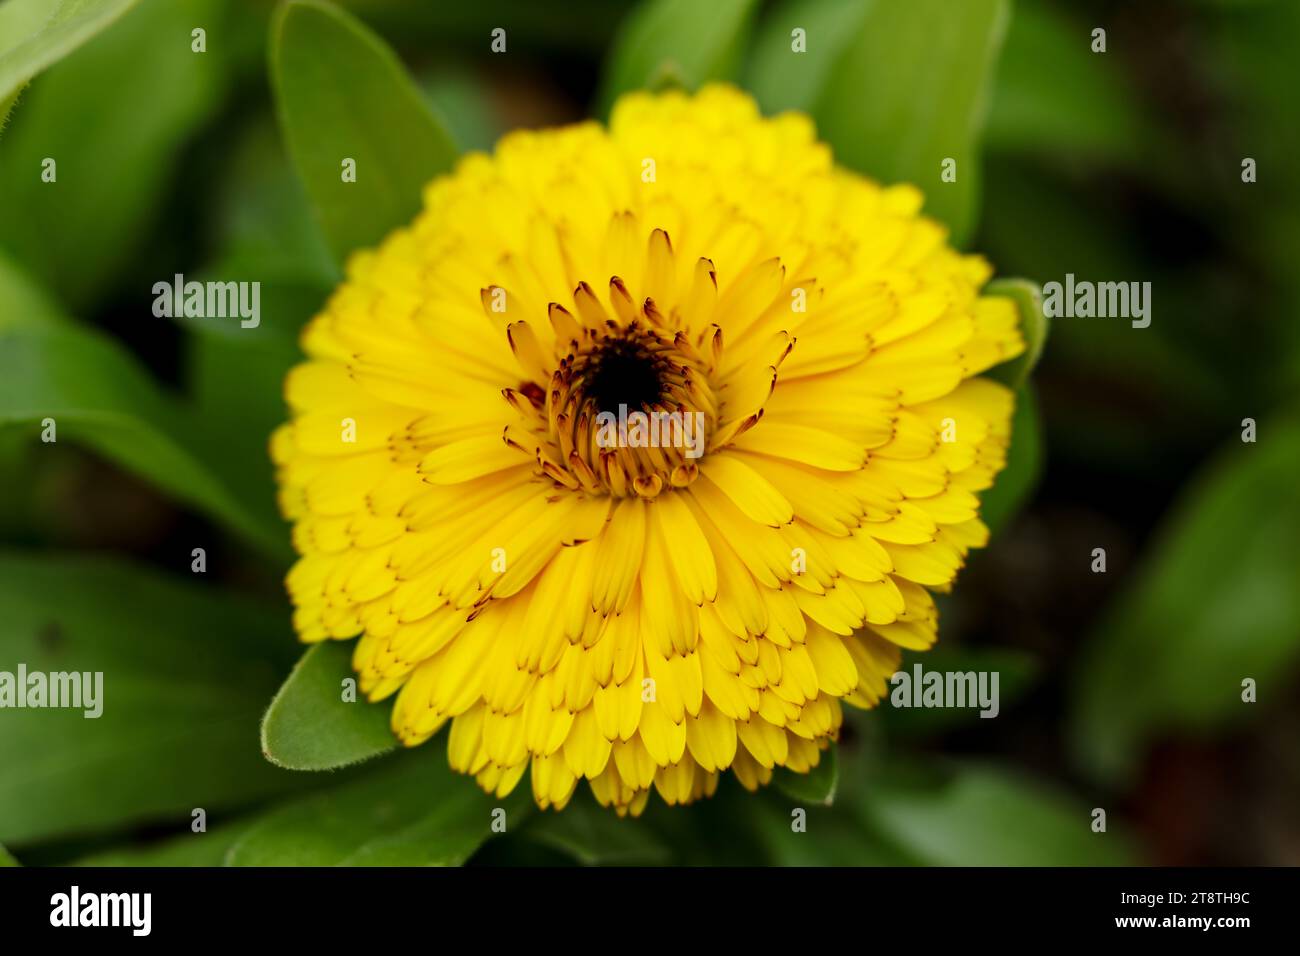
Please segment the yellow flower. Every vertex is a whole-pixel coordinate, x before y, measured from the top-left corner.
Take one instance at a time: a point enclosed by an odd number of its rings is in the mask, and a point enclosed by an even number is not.
[[[904,649],[923,650],[936,640],[937,616],[929,589],[947,588],[971,549],[987,540],[975,497],[1004,465],[1013,395],[977,374],[1023,349],[1012,302],[978,295],[991,270],[984,260],[950,250],[943,227],[917,215],[923,197],[911,186],[884,187],[838,168],[803,114],[762,118],[749,96],[714,85],[696,94],[628,94],[617,104],[608,130],[595,123],[505,136],[492,156],[473,154],[427,188],[424,212],[374,250],[353,255],[344,282],[302,335],[308,360],[289,373],[285,389],[293,417],[271,441],[299,559],[287,578],[303,641],[358,637],[352,662],[372,701],[395,695],[391,727],[405,745],[420,744],[450,720],[450,763],[502,796],[529,770],[537,803],[562,808],[584,777],[601,803],[638,814],[653,786],[670,805],[710,794],[727,768],[749,789],[769,781],[774,765],[806,773],[841,727],[841,701],[868,708],[880,699]]]

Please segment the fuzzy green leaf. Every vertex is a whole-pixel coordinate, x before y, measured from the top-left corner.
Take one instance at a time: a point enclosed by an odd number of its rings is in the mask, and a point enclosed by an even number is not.
[[[362,761],[395,749],[396,740],[389,726],[390,704],[371,704],[362,695],[351,701],[343,700],[343,681],[356,678],[350,663],[353,642],[326,641],[314,646],[304,654],[270,705],[262,724],[262,748],[268,760],[287,769],[312,771],[333,769]]]
[[[138,0],[11,0],[0,6],[0,101],[14,94],[35,75],[64,57],[108,26],[135,4]]]

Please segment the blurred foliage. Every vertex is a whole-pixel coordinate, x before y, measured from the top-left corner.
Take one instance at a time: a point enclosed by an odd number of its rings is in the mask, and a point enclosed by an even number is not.
[[[313,202],[322,230],[340,263],[352,250],[377,244],[396,224],[410,221],[421,207],[421,190],[432,176],[449,171],[458,151],[393,53],[361,24],[332,6],[302,1],[282,5],[271,29],[271,69],[281,126],[292,158]],[[350,180],[340,164],[353,163]]]
[[[0,128],[23,87],[34,75],[63,57],[110,24],[132,6],[138,0],[12,0],[0,7]]]
[[[811,114],[841,163],[886,182],[910,181],[926,190],[928,211],[951,226],[955,242],[962,244],[974,221],[979,192],[979,143],[993,73],[1009,14],[1008,0],[975,0],[955,5],[942,0],[914,0],[909,4],[879,3],[872,0],[787,0],[765,18],[745,75],[764,110],[803,109]],[[804,30],[808,53],[794,52],[794,30]],[[943,162],[954,161],[954,180],[941,179]]]
[[[257,721],[293,649],[275,636],[282,631],[277,612],[212,588],[167,578],[115,559],[57,556],[40,557],[0,553],[0,667],[12,673],[21,661],[31,671],[97,671],[109,674],[101,716],[86,719],[81,710],[8,710],[0,722],[0,749],[5,755],[0,779],[0,839],[11,846],[56,836],[114,829],[199,807],[213,813],[303,786],[302,778],[267,764],[254,745]]]
[[[366,776],[274,809],[257,819],[230,845],[226,865],[280,866],[285,865],[378,865],[383,866],[458,865],[464,862],[491,833],[494,820],[519,819],[529,811],[532,796],[521,787],[503,801],[469,785],[441,760],[430,760],[425,752],[416,750],[386,760]]]
[[[1295,474],[1300,457],[1300,419],[1262,421],[1259,445],[1243,444],[1222,454],[1182,496],[1145,565],[1104,617],[1079,671],[1073,733],[1082,760],[1101,774],[1130,773],[1137,749],[1153,735],[1174,727],[1204,730],[1247,719],[1254,704],[1243,704],[1244,680],[1255,682],[1263,699],[1272,700],[1281,689],[1278,678],[1292,673],[1300,655],[1300,535],[1300,482]]]
[[[187,410],[159,389],[142,367],[113,340],[92,330],[62,324],[55,326],[21,326],[0,330],[0,425],[26,424],[40,431],[47,420],[66,437],[85,443],[127,468],[151,480],[171,494],[225,522],[255,544],[278,557],[285,551],[270,505],[264,498],[248,499],[235,496],[198,451],[191,439],[196,430]]]
[[[1163,821],[1140,812],[1163,744],[1226,746],[1270,715],[1294,715],[1300,647],[1296,386],[1300,381],[1300,181],[1293,93],[1300,4],[1099,0],[1095,7],[1039,0],[791,0],[412,3],[390,0],[275,5],[249,0],[7,0],[0,7],[0,533],[29,545],[0,554],[0,667],[113,669],[115,698],[103,717],[13,711],[0,720],[0,838],[25,862],[137,865],[340,863],[1114,864],[1149,860]],[[1155,306],[1148,330],[1117,320],[1059,319],[1030,386],[1034,355],[996,371],[1019,395],[1007,471],[983,501],[995,546],[972,559],[968,583],[944,599],[941,645],[903,666],[999,672],[1002,714],[888,708],[851,716],[841,742],[808,778],[782,774],[758,795],[725,778],[716,797],[681,811],[652,798],[642,818],[622,821],[582,792],[564,814],[533,812],[526,781],[503,803],[445,768],[445,733],[415,752],[388,755],[387,709],[337,701],[351,645],[327,644],[298,657],[278,579],[290,552],[277,516],[266,438],[284,415],[280,388],[301,328],[328,297],[347,251],[372,243],[419,208],[421,186],[465,149],[486,149],[506,129],[603,115],[619,91],[732,79],[752,90],[764,110],[807,109],[842,163],[887,181],[913,180],[958,243],[987,255],[1019,309],[1034,353],[1047,337],[1035,285],[1065,278],[1152,282]],[[175,273],[261,282],[261,326],[151,316],[152,284]],[[1178,862],[1253,862],[1259,846],[1194,845]],[[96,544],[111,516],[133,561],[51,550]],[[1280,796],[1209,808],[1220,814],[1298,804],[1300,793],[1279,778]],[[209,547],[211,584],[188,580],[193,543]],[[36,440],[46,416],[84,455]],[[340,189],[338,156],[357,158],[357,183]],[[1089,810],[1111,808],[1111,833],[1091,832]],[[1111,551],[1107,575],[1088,573],[1092,547]],[[209,810],[209,833],[190,832],[191,808]],[[1245,417],[1260,421],[1257,443],[1238,442]],[[1260,703],[1241,703],[1244,677],[1257,679]],[[1089,50],[1095,25],[1108,28],[1107,53]],[[190,52],[193,27],[206,28],[208,53]],[[40,178],[44,158],[57,159],[57,188]],[[490,51],[494,28],[508,30],[507,54]],[[1258,183],[1242,183],[1243,158],[1257,160]],[[492,808],[507,810],[507,832],[491,832]],[[956,182],[939,179],[944,157],[957,159]],[[807,833],[791,832],[793,811],[807,812]],[[793,29],[806,31],[807,53],[791,50]],[[144,510],[103,513],[126,499]]]
[[[978,141],[987,105],[987,95],[1008,19],[1008,0],[971,0],[955,5],[941,0],[914,0],[909,4],[871,3],[850,42],[841,51],[812,104],[811,113],[840,163],[886,182],[909,181],[926,191],[928,211],[951,227],[953,242],[962,247],[975,219],[980,179]],[[943,163],[953,162],[953,181],[942,178]]]
[[[222,94],[224,74],[221,46],[214,42],[212,55],[192,55],[188,38],[192,23],[218,20],[223,6],[214,0],[184,0],[174,3],[144,3],[127,14],[119,23],[47,73],[24,94],[20,122],[14,122],[4,135],[0,152],[0,242],[27,270],[78,311],[113,290],[154,217],[160,214],[180,146],[213,114]],[[46,157],[56,160],[57,189],[37,175]]]
[[[672,85],[693,89],[710,80],[733,78],[737,71],[755,0],[720,0],[707,6],[690,0],[647,0],[622,26],[611,50],[597,104],[596,114],[606,118],[617,96],[635,89],[658,89]]]

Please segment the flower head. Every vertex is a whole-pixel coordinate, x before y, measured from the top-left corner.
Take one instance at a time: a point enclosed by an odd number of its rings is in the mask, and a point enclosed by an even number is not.
[[[350,261],[346,280],[304,332],[305,361],[286,380],[292,418],[272,439],[284,508],[301,556],[287,579],[303,641],[359,637],[352,661],[371,700],[393,696],[392,729],[405,744],[420,744],[450,721],[450,763],[502,795],[528,771],[538,804],[563,807],[583,777],[603,804],[639,813],[652,786],[671,804],[710,794],[728,768],[750,789],[767,781],[776,765],[807,772],[840,728],[842,702],[868,708],[880,699],[904,649],[923,650],[935,642],[937,617],[930,590],[949,586],[970,549],[987,540],[976,496],[1004,464],[1013,396],[1001,385],[974,376],[1023,349],[1012,302],[979,295],[990,267],[947,246],[944,228],[918,215],[922,196],[911,186],[884,187],[838,168],[803,114],[761,118],[752,99],[726,86],[693,94],[628,94],[617,104],[608,130],[595,123],[505,136],[492,156],[473,154],[429,186],[417,220]]]

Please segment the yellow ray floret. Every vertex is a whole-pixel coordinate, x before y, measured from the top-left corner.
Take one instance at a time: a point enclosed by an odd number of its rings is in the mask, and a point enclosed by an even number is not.
[[[977,499],[1005,463],[1013,395],[979,374],[1023,350],[1012,302],[979,294],[991,271],[981,258],[955,253],[911,186],[884,187],[837,168],[805,115],[762,118],[748,96],[713,85],[696,94],[629,94],[617,104],[608,130],[594,123],[507,136],[492,155],[471,154],[426,189],[424,212],[377,248],[352,256],[345,281],[302,335],[308,358],[285,383],[292,419],[272,437],[282,505],[301,556],[286,579],[303,641],[357,638],[353,663],[371,700],[393,696],[392,729],[405,744],[420,744],[450,721],[450,763],[501,795],[529,774],[538,805],[563,808],[583,778],[603,805],[639,813],[652,787],[671,805],[711,794],[726,769],[752,790],[780,766],[806,773],[840,729],[842,703],[874,707],[905,649],[928,649],[938,630],[931,590],[949,587],[970,549],[986,542]],[[650,440],[628,409],[664,425]]]

